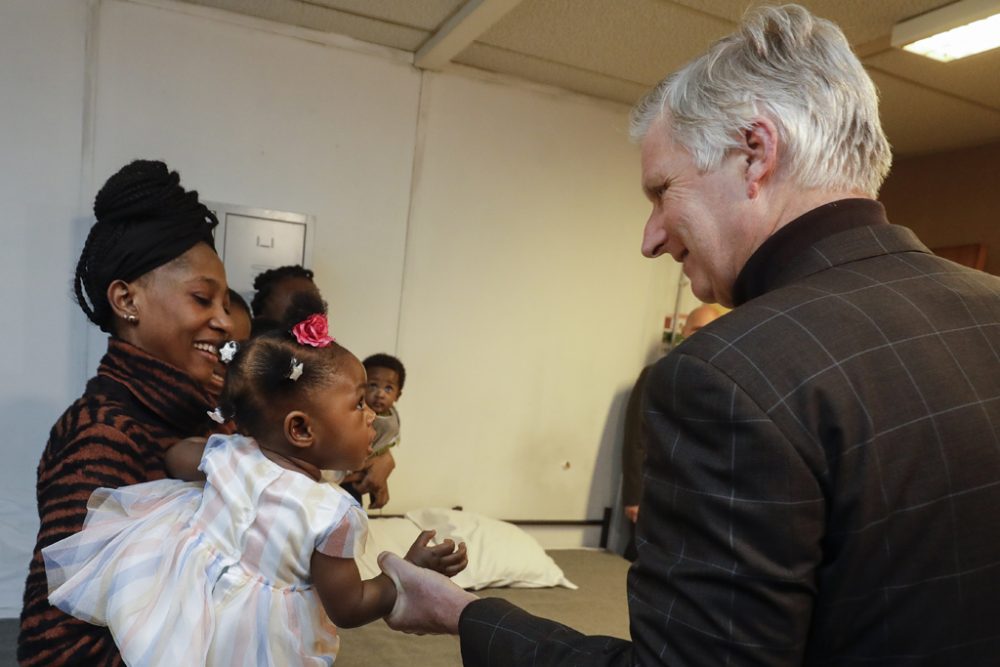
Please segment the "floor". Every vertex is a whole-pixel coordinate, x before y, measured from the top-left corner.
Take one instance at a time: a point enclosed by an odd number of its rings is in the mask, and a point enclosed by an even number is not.
[[[0,667],[16,667],[16,642],[19,624],[18,619],[0,619]]]

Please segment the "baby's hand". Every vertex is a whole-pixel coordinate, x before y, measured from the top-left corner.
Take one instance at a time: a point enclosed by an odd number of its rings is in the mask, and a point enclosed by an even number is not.
[[[436,571],[450,577],[455,575],[464,570],[468,562],[465,543],[460,543],[457,548],[452,540],[446,539],[441,544],[434,546],[427,546],[436,533],[432,530],[424,530],[417,538],[406,554],[405,560],[422,567]]]

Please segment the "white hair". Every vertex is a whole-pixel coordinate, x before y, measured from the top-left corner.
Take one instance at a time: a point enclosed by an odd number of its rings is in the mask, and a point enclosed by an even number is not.
[[[741,145],[741,133],[751,127],[756,117],[765,116],[778,126],[780,168],[789,180],[802,188],[835,191],[861,191],[875,198],[891,164],[891,150],[880,125],[877,90],[839,28],[831,22],[814,16],[801,6],[789,5],[778,7],[760,7],[747,14],[738,31],[718,41],[702,55],[659,83],[632,109],[631,136],[641,142],[654,122],[664,117],[674,140],[690,152],[697,168],[706,172],[718,166],[726,152]]]

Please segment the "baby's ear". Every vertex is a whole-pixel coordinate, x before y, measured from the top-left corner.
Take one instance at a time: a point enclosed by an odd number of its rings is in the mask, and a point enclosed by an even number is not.
[[[288,443],[294,447],[303,448],[310,447],[314,442],[314,434],[312,430],[309,415],[304,412],[296,410],[288,413],[285,417],[284,422],[284,434]]]

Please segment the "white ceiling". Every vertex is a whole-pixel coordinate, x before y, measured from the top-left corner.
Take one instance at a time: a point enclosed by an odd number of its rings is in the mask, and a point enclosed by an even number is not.
[[[509,75],[631,105],[664,76],[704,50],[713,41],[733,31],[749,2],[730,0],[184,0],[196,4],[336,34],[415,53],[415,65],[435,69],[454,63]],[[897,155],[914,155],[1000,141],[1000,49],[949,63],[939,63],[889,46],[892,24],[947,4],[953,0],[799,0],[813,12],[839,23],[880,90],[884,126]]]

